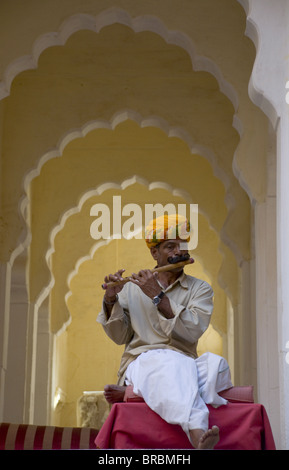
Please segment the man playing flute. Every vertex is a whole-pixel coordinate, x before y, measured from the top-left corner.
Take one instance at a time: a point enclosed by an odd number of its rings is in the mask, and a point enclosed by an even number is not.
[[[125,385],[132,385],[135,394],[142,396],[147,405],[169,423],[180,424],[195,449],[213,449],[219,440],[219,429],[216,425],[209,429],[207,404],[218,406],[228,403],[217,393],[232,386],[229,368],[226,359],[211,353],[206,353],[198,358],[196,349],[198,340],[208,327],[213,309],[213,291],[209,284],[196,278],[185,274],[182,267],[174,268],[173,264],[169,271],[153,273],[149,270],[142,270],[137,274],[133,274],[130,281],[125,284],[107,287],[103,301],[103,307],[98,318],[108,336],[117,344],[126,344],[120,365],[118,386],[106,386],[106,398],[110,401],[121,401]],[[154,219],[146,229],[146,243],[158,267],[167,265],[169,258],[178,256],[188,253],[183,248],[183,233],[189,233],[189,221],[175,214]],[[122,279],[123,269],[104,278],[106,283]]]

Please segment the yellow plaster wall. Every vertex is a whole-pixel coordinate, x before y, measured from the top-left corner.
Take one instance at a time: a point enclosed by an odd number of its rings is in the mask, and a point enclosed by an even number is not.
[[[62,0],[61,5],[56,0],[37,2],[37,0],[29,0],[24,4],[20,0],[16,0],[12,5],[10,1],[0,5],[3,21],[0,32],[1,43],[9,46],[1,49],[0,74],[5,84],[6,93],[10,92],[11,81],[19,69],[35,67],[41,50],[55,41],[62,45],[67,39],[58,32],[66,31],[69,35],[89,18],[91,28],[94,17],[98,28],[117,21],[127,22],[135,27],[134,19],[139,15],[152,15],[161,34],[166,30],[178,31],[190,40],[192,54],[212,60],[222,72],[225,80],[232,84],[239,98],[235,97],[238,102],[238,113],[243,123],[242,136],[246,144],[236,155],[238,170],[250,181],[248,185],[257,198],[263,196],[265,175],[260,173],[265,154],[262,139],[256,140],[256,135],[262,135],[266,125],[259,110],[254,107],[248,98],[247,87],[255,56],[254,46],[244,34],[246,17],[242,6],[235,0],[204,0],[203,2],[183,0],[181,4],[176,1],[171,1],[168,8],[166,0],[155,2],[135,2],[127,0],[118,0],[117,4],[107,0],[95,2],[91,0],[82,5],[79,15],[79,1]],[[40,47],[36,47],[38,38],[46,31],[53,31],[50,42],[47,33]],[[251,152],[244,150],[248,145],[251,149],[255,159],[250,159]],[[184,47],[190,47],[183,38]],[[257,170],[259,179],[254,178]],[[25,22],[19,19],[25,18]]]
[[[67,147],[61,158],[52,160],[45,164],[39,178],[35,179],[32,184],[32,216],[31,225],[34,241],[31,246],[31,259],[30,278],[31,298],[36,299],[45,281],[49,283],[49,273],[43,278],[47,265],[43,255],[49,247],[49,227],[53,226],[60,222],[58,213],[64,213],[70,201],[74,201],[75,206],[79,201],[79,195],[83,193],[86,188],[98,188],[112,172],[112,162],[116,162],[113,167],[113,180],[121,184],[128,177],[138,174],[149,182],[165,182],[175,189],[181,189],[191,198],[191,202],[198,203],[201,212],[208,214],[209,224],[219,231],[226,219],[227,210],[224,202],[225,194],[223,185],[214,176],[208,162],[203,158],[197,155],[191,155],[186,145],[178,139],[170,139],[160,130],[153,128],[140,128],[135,123],[127,121],[116,128],[114,132],[99,130],[92,132],[84,139],[74,141]],[[248,227],[244,224],[237,233],[239,240],[243,241],[241,229],[247,231]],[[39,264],[42,260],[43,267],[42,274],[35,275],[34,269],[39,272]],[[88,239],[91,218],[87,218],[86,234]],[[132,196],[132,200],[138,200],[138,196]],[[67,175],[64,180],[62,174]],[[86,211],[91,210],[88,205]]]
[[[246,15],[236,0],[189,0],[136,2],[132,0],[88,0],[80,5],[79,0],[20,1],[0,3],[0,41],[7,46],[0,50],[0,92],[5,98],[0,101],[1,211],[0,260],[6,263],[26,234],[30,234],[27,286],[30,302],[36,302],[45,289],[50,290],[50,330],[55,333],[54,376],[53,386],[65,392],[65,406],[55,411],[54,418],[56,423],[75,424],[75,402],[83,390],[102,388],[104,383],[115,380],[121,348],[112,345],[94,321],[103,295],[99,286],[105,272],[117,269],[120,263],[134,271],[150,263],[148,251],[136,242],[112,242],[93,251],[95,244],[89,233],[91,204],[99,202],[110,204],[112,194],[120,194],[125,202],[191,202],[199,204],[199,240],[195,265],[187,269],[211,283],[215,292],[215,311],[211,327],[200,343],[200,352],[212,347],[214,352],[223,353],[223,337],[227,331],[226,305],[228,296],[234,309],[240,302],[240,265],[251,258],[251,200],[263,200],[266,184],[266,144],[267,120],[248,98],[248,83],[255,57],[254,46],[244,34]],[[161,183],[155,190],[149,185],[154,182]],[[37,40],[44,34],[40,46]]]
[[[196,144],[204,144],[215,153],[216,162],[232,181],[228,189],[235,188],[238,197],[234,197],[236,206],[247,204],[244,193],[240,188],[232,172],[232,157],[238,144],[238,135],[232,126],[233,106],[225,96],[219,92],[217,81],[207,72],[193,72],[190,56],[179,47],[167,44],[160,36],[149,32],[134,33],[130,28],[120,25],[114,25],[103,29],[99,34],[89,31],[80,31],[71,36],[63,47],[51,47],[42,53],[36,70],[23,72],[13,80],[10,96],[5,99],[5,137],[3,141],[4,159],[2,168],[5,187],[3,198],[4,209],[9,199],[9,207],[16,207],[23,191],[23,178],[51,148],[56,147],[69,129],[79,128],[89,121],[97,119],[108,121],[120,110],[130,109],[145,117],[153,115],[162,117],[171,127],[182,128]],[[10,209],[6,214],[11,228],[3,255],[14,248],[21,229],[21,222],[13,217],[13,213]],[[124,45],[124,54],[119,54],[119,43]]]

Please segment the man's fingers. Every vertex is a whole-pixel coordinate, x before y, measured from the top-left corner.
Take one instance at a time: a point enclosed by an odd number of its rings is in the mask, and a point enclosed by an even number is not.
[[[130,279],[133,283],[138,284],[140,282],[140,278],[139,274],[133,273],[132,273],[130,277]]]
[[[151,270],[141,270],[140,272],[139,270],[138,276],[142,278],[148,278],[152,276],[152,274]]]
[[[125,270],[126,269],[120,269],[117,273],[113,274],[108,274],[110,275],[105,276],[105,282],[116,281],[120,280],[122,279],[122,275]]]

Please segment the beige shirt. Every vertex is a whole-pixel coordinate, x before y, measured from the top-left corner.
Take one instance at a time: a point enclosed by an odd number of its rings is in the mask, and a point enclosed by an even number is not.
[[[130,282],[125,285],[119,295],[119,299],[113,307],[110,318],[108,320],[105,312],[104,307],[98,316],[97,321],[102,324],[106,333],[116,344],[126,344],[121,361],[119,372],[119,383],[124,384],[126,367],[138,356],[146,350],[168,348],[196,358],[197,354],[196,349],[198,340],[207,328],[209,324],[213,308],[213,291],[209,284],[203,281],[183,273],[176,281],[165,289],[161,286],[169,299],[174,318],[166,319],[153,304],[151,299],[143,293],[138,286]]]

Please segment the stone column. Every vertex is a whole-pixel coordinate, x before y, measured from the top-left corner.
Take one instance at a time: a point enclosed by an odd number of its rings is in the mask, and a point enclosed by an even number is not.
[[[9,263],[0,263],[0,331],[0,421],[3,421],[4,415],[5,386],[7,366],[8,333],[9,331],[9,316],[10,294],[11,269]]]
[[[269,118],[276,136],[276,207],[274,207],[275,201],[267,199],[264,204],[256,208],[256,224],[259,228],[260,243],[264,245],[259,247],[259,255],[256,267],[257,279],[256,283],[257,299],[257,345],[259,390],[260,398],[269,403],[271,415],[276,417],[280,414],[280,441],[276,444],[283,449],[289,449],[289,365],[286,360],[289,342],[289,213],[289,106],[286,100],[286,85],[289,79],[289,4],[287,0],[280,0],[276,3],[269,0],[239,0],[247,11],[247,35],[254,41],[257,51],[249,88],[250,97],[255,104],[260,107]],[[271,250],[273,238],[276,237],[276,266],[269,262],[275,249]],[[278,385],[276,389],[276,374],[279,366]],[[267,235],[262,233],[261,226],[268,231]],[[267,261],[261,258],[269,256]]]

